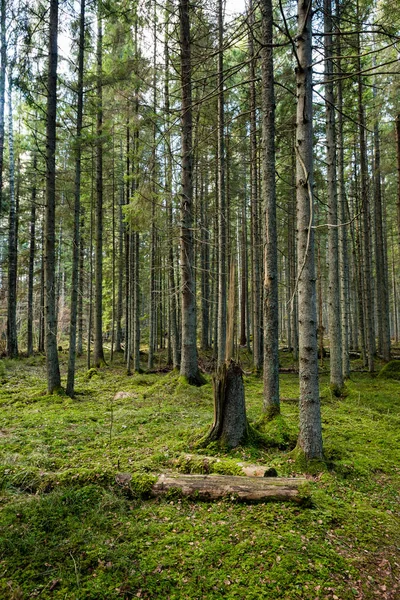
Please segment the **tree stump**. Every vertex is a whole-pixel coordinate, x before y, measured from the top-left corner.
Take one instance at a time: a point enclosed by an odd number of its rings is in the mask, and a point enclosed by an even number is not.
[[[236,447],[246,440],[248,432],[248,426],[246,414],[244,389],[241,366],[232,360],[221,364],[213,378],[214,398],[214,423],[209,433],[201,444],[201,446],[206,446],[212,442],[219,441],[223,447],[230,448]]]

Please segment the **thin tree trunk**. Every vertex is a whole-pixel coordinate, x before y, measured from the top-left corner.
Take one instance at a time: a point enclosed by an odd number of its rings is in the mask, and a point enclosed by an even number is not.
[[[190,16],[189,0],[180,0],[179,6],[180,34],[181,84],[182,101],[181,112],[182,147],[181,234],[181,277],[182,299],[182,344],[181,375],[191,384],[201,384],[202,380],[198,369],[196,339],[196,307],[194,289],[193,256],[192,216],[193,188],[192,182],[193,160],[192,137],[192,97],[191,64]]]
[[[7,59],[6,32],[6,0],[1,0],[0,8],[1,12],[0,19],[0,62],[1,60],[0,69],[0,216],[2,215],[3,207],[3,167],[4,145],[4,132],[5,134],[4,121],[5,95],[6,69]]]
[[[81,0],[80,11],[79,38],[78,69],[77,102],[76,148],[75,176],[74,203],[74,225],[73,246],[72,269],[70,319],[69,355],[66,394],[72,398],[74,397],[75,366],[76,350],[76,338],[77,316],[79,284],[79,261],[80,239],[80,217],[81,171],[81,156],[82,152],[81,141],[83,118],[83,79],[84,57],[85,27],[85,0]]]
[[[332,32],[333,28],[332,17],[332,0],[324,0],[324,45],[325,67],[325,99],[326,121],[326,153],[328,197],[328,257],[329,267],[328,276],[329,280],[328,289],[328,315],[330,350],[330,383],[332,392],[337,396],[341,395],[343,387],[342,354],[342,344],[340,299],[338,228],[338,216],[336,183],[337,179],[336,162],[335,116],[333,82],[333,49]]]
[[[296,40],[298,67],[296,73],[297,93],[296,174],[298,225],[298,280],[299,326],[300,426],[298,445],[307,459],[322,459],[322,436],[318,376],[317,327],[315,277],[313,214],[314,207],[313,194],[313,141],[312,96],[312,13],[310,3],[304,0],[298,0],[298,32]]]
[[[96,171],[96,242],[95,285],[95,315],[94,338],[94,363],[96,367],[100,367],[105,361],[103,346],[102,317],[103,301],[102,302],[103,279],[103,110],[102,77],[102,62],[103,42],[102,21],[100,13],[100,2],[98,11],[97,36],[97,99],[97,124],[96,128],[97,144]]]
[[[377,118],[374,123],[374,179],[375,239],[376,272],[377,288],[377,304],[376,302],[379,346],[379,350],[385,363],[390,360],[390,334],[389,311],[389,292],[386,250],[386,246],[384,238],[382,200],[381,177],[380,152],[380,139],[378,121]],[[376,99],[376,86],[374,86],[373,91],[374,98]]]
[[[13,121],[12,98],[12,73],[10,72],[9,77],[8,93],[9,133],[9,226],[8,249],[8,289],[7,312],[7,355],[11,358],[16,358],[18,354],[17,320],[16,316],[17,304],[17,217],[15,187],[15,171],[14,148]]]
[[[61,384],[57,345],[56,301],[55,294],[55,219],[56,197],[56,119],[57,97],[57,74],[58,50],[57,46],[58,28],[58,0],[50,0],[49,51],[47,90],[46,149],[46,208],[45,231],[45,301],[46,323],[46,349],[48,389],[49,395],[60,390]]]
[[[218,351],[218,355],[217,359],[219,366],[225,359],[226,335],[226,292],[227,288],[226,277],[227,262],[226,255],[226,249],[227,239],[226,232],[227,226],[225,176],[225,170],[224,107],[223,40],[223,0],[218,0],[218,56],[217,63],[218,109],[217,113],[218,117],[218,215],[219,221],[218,225],[219,231],[218,243],[219,247],[218,290],[218,339],[217,343]]]
[[[250,77],[250,181],[251,215],[251,238],[252,260],[251,278],[252,282],[252,327],[253,349],[253,364],[256,372],[260,372],[262,364],[261,345],[261,289],[260,258],[259,247],[260,243],[259,230],[258,182],[257,153],[256,97],[256,89],[255,85],[256,71],[256,61],[254,50],[253,34],[250,30],[249,35]],[[252,0],[249,0],[249,24],[252,29],[254,26],[254,16]]]
[[[262,24],[262,47],[261,51],[262,69],[262,180],[263,206],[264,276],[263,296],[264,308],[263,314],[264,336],[264,367],[263,378],[264,382],[263,403],[263,411],[267,418],[271,418],[280,413],[279,390],[279,342],[278,277],[277,235],[276,212],[275,167],[275,108],[274,85],[273,52],[273,13],[271,0],[262,0],[261,4]]]
[[[33,298],[34,276],[35,246],[36,247],[35,241],[36,227],[36,205],[37,185],[36,187],[37,155],[34,151],[32,168],[33,172],[33,183],[31,195],[30,235],[29,265],[28,278],[28,294],[27,329],[27,353],[30,357],[33,353]]]
[[[39,320],[38,343],[38,351],[44,354],[45,350],[45,274],[44,241],[44,230],[42,225],[41,240],[41,266],[40,273],[41,271],[40,284],[40,303]]]

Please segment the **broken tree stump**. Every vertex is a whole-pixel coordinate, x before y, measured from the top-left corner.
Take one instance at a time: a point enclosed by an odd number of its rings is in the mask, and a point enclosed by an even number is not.
[[[217,475],[206,475],[162,474],[151,488],[150,495],[159,496],[176,489],[184,496],[206,500],[214,500],[229,497],[245,502],[284,501],[304,502],[307,497],[304,487],[307,482],[306,478],[265,478]]]

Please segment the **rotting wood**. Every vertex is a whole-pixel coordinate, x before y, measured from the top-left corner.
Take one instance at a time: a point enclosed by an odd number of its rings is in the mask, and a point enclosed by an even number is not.
[[[184,496],[207,500],[214,500],[226,497],[231,497],[238,500],[254,502],[259,501],[288,501],[301,502],[305,500],[304,487],[308,480],[304,478],[266,478],[218,475],[172,475],[162,474],[151,489],[151,495],[158,496],[165,494],[173,490],[177,490]]]

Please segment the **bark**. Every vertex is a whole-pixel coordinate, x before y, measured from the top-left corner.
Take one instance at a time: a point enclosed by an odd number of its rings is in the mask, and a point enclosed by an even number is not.
[[[225,360],[226,335],[226,322],[227,258],[226,251],[227,237],[226,233],[227,227],[226,201],[225,178],[225,152],[224,129],[224,108],[223,53],[223,0],[218,0],[218,67],[217,74],[218,96],[218,212],[219,224],[218,222],[219,235],[218,239],[219,251],[218,286],[218,342],[217,340],[218,354],[217,360],[220,365]]]
[[[98,17],[97,40],[97,90],[96,95],[97,104],[96,143],[97,147],[96,166],[96,238],[95,283],[95,312],[94,335],[94,363],[96,367],[100,367],[105,361],[103,345],[102,319],[103,301],[102,297],[103,287],[103,108],[102,85],[102,56],[103,48],[102,39],[103,35],[102,30],[102,20],[99,12]]]
[[[32,166],[33,174],[33,183],[31,195],[30,235],[29,265],[28,276],[28,294],[27,327],[27,353],[29,357],[33,354],[33,296],[34,274],[34,268],[36,244],[35,242],[36,224],[36,200],[37,190],[36,181],[37,159],[36,151],[33,156],[33,162]]]
[[[41,274],[40,279],[40,300],[39,321],[38,344],[38,351],[44,354],[45,350],[45,264],[44,251],[45,253],[44,245],[44,230],[42,226],[41,241],[41,266],[40,270]]]
[[[238,236],[240,236],[240,282],[241,280],[240,290],[241,295],[240,302],[240,328],[239,345],[243,347],[247,345],[247,318],[248,306],[247,301],[248,297],[247,290],[247,280],[248,276],[247,269],[247,238],[246,215],[246,204],[244,200],[242,208],[242,223],[240,228],[238,221]]]
[[[181,109],[181,132],[182,154],[181,187],[181,229],[180,234],[181,242],[181,253],[180,257],[181,267],[182,311],[182,353],[180,374],[191,384],[201,384],[202,380],[198,369],[196,339],[196,301],[194,292],[192,214],[193,192],[192,176],[193,168],[192,125],[192,93],[191,70],[191,51],[189,5],[188,0],[180,0],[179,7],[180,35],[181,87],[182,102]]]
[[[396,118],[396,147],[397,153],[396,151],[397,157],[397,181],[398,185],[397,200],[397,223],[398,243],[400,247],[400,114],[398,114]]]
[[[173,175],[171,141],[171,135],[170,131],[171,125],[169,82],[169,73],[170,65],[168,44],[169,22],[169,12],[167,12],[166,19],[166,31],[164,43],[165,73],[165,82],[164,92],[166,127],[165,139],[166,143],[166,171],[165,182],[168,236],[168,276],[170,307],[170,330],[169,343],[171,347],[172,359],[172,364],[174,369],[178,369],[180,365],[179,335],[178,328],[177,296],[178,292],[175,281],[174,254],[174,228],[173,215],[172,192],[172,179]]]
[[[0,19],[0,62],[1,60],[0,69],[0,216],[2,215],[3,207],[3,201],[2,197],[3,193],[3,167],[4,145],[4,134],[5,130],[4,125],[5,91],[7,54],[6,37],[6,0],[1,0],[0,8],[1,12]]]
[[[46,207],[45,230],[45,289],[46,337],[47,384],[49,395],[57,391],[61,386],[57,344],[56,302],[55,293],[55,219],[56,197],[56,163],[55,159],[56,145],[56,120],[57,98],[57,65],[58,59],[57,48],[58,26],[58,0],[50,0],[49,49],[47,88],[46,148]]]
[[[362,206],[361,224],[362,240],[363,270],[362,278],[364,307],[364,315],[365,335],[368,367],[370,372],[374,371],[375,342],[373,297],[372,284],[371,250],[370,237],[370,207],[368,183],[368,171],[364,106],[363,103],[363,84],[361,76],[361,60],[359,57],[357,62],[358,78],[358,115],[360,147],[360,175]],[[357,34],[358,42],[358,56],[361,52],[360,47],[360,33]]]
[[[156,265],[157,251],[156,244],[157,236],[155,218],[156,210],[156,195],[157,191],[156,184],[156,175],[157,171],[156,164],[156,117],[157,103],[156,72],[156,42],[157,38],[156,5],[154,2],[153,19],[153,113],[154,113],[152,156],[151,173],[152,181],[151,185],[152,189],[151,214],[150,247],[150,287],[149,292],[150,300],[149,323],[149,341],[148,364],[148,369],[152,369],[154,365],[154,352],[156,348],[157,329],[156,322],[156,296],[157,292],[156,287]]]
[[[7,355],[11,358],[16,358],[18,354],[17,320],[16,316],[17,308],[17,220],[18,216],[17,213],[15,189],[15,171],[14,148],[13,121],[12,98],[12,74],[10,71],[8,88],[9,118],[9,220],[8,251],[8,287],[7,310]]]
[[[119,174],[119,196],[118,219],[119,226],[118,233],[118,281],[117,285],[118,289],[117,296],[116,325],[116,333],[115,352],[122,353],[121,343],[122,345],[122,328],[123,306],[123,280],[124,258],[124,226],[123,215],[124,195],[123,170],[122,165],[123,161],[122,142],[121,139],[120,154],[120,160],[121,168]]]
[[[328,276],[329,280],[328,287],[328,315],[330,350],[330,384],[334,394],[340,396],[343,388],[341,319],[340,308],[339,257],[338,236],[338,214],[336,181],[337,183],[336,160],[335,117],[333,81],[333,50],[332,31],[333,27],[332,18],[332,0],[324,0],[324,44],[325,66],[325,99],[326,121],[326,150],[328,205],[328,255],[329,267]]]
[[[375,240],[376,273],[377,287],[377,304],[376,302],[378,332],[379,348],[382,358],[387,363],[390,359],[390,334],[389,311],[389,285],[387,266],[386,245],[384,237],[382,200],[381,177],[380,148],[380,137],[379,132],[378,119],[376,118],[374,124],[374,194]],[[376,100],[376,87],[374,86],[373,91],[374,97]]]
[[[298,445],[307,459],[318,459],[322,457],[322,439],[318,375],[317,332],[313,215],[314,206],[313,193],[313,133],[312,110],[312,19],[309,1],[298,0],[298,33],[296,41],[298,65],[296,72],[297,96],[296,167],[298,245],[298,294],[299,328],[300,428]]]
[[[275,108],[274,85],[273,52],[273,13],[271,0],[262,0],[261,4],[262,24],[262,48],[261,52],[262,68],[262,179],[263,206],[264,276],[263,302],[264,306],[263,316],[264,334],[264,366],[263,379],[264,383],[263,402],[263,413],[270,418],[280,413],[279,392],[279,321],[278,298],[278,266],[277,243],[276,202],[275,177]]]
[[[80,243],[80,221],[81,217],[80,210],[81,178],[81,153],[82,155],[81,143],[83,119],[83,80],[84,58],[85,26],[85,0],[81,0],[80,9],[79,34],[78,69],[77,94],[77,113],[76,136],[75,180],[74,185],[74,222],[73,245],[72,268],[70,317],[69,354],[66,392],[69,397],[74,398],[75,365],[76,351],[76,338],[79,284],[79,265]]]
[[[248,426],[246,414],[244,388],[242,374],[242,370],[238,364],[231,360],[229,363],[225,362],[219,366],[216,373],[213,378],[214,400],[214,421],[211,430],[201,445],[206,446],[213,442],[218,441],[222,447],[230,448],[234,448],[246,441],[248,433]]]
[[[342,339],[342,370],[344,378],[348,378],[350,374],[349,346],[350,344],[350,302],[351,298],[349,280],[349,269],[348,246],[347,240],[348,232],[348,226],[343,224],[347,221],[347,212],[344,175],[344,147],[343,124],[343,89],[342,80],[340,76],[342,74],[341,59],[337,58],[337,70],[339,75],[337,83],[337,105],[338,109],[337,118],[337,193],[339,221],[341,225],[339,229],[339,261],[340,295],[341,329]],[[339,58],[342,54],[341,45],[341,38],[338,34],[336,47]],[[336,0],[336,12],[339,17],[339,23],[336,30],[340,30],[340,7],[339,0]]]
[[[252,320],[253,354],[253,364],[256,372],[260,372],[262,364],[261,343],[261,289],[260,256],[259,247],[260,243],[259,228],[258,176],[257,159],[256,93],[255,81],[256,75],[256,60],[254,52],[253,34],[250,30],[249,37],[250,75],[250,187],[251,209],[251,225],[252,277]],[[251,29],[254,25],[254,17],[252,0],[249,1],[249,22]]]
[[[268,501],[290,501],[299,502],[304,501],[304,496],[300,494],[301,488],[308,481],[304,478],[262,478],[235,476],[213,475],[160,475],[156,483],[152,486],[151,495],[157,496],[165,494],[170,490],[179,489],[182,495],[207,500],[214,500],[226,497],[233,497],[243,502]]]

